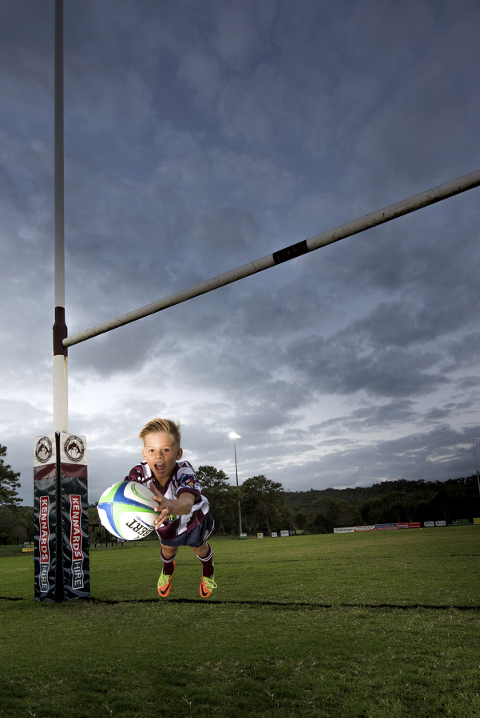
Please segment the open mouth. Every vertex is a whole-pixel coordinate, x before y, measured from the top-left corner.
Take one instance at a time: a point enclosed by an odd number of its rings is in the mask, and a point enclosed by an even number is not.
[[[165,470],[165,465],[163,464],[158,463],[156,464],[155,465],[155,469],[159,472],[161,472]]]

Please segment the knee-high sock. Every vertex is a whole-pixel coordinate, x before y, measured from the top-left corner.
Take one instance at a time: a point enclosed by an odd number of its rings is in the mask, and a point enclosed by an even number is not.
[[[174,571],[175,565],[174,561],[176,557],[172,557],[170,560],[164,556],[163,551],[161,551],[161,556],[163,563],[163,570],[165,575],[172,575]]]
[[[213,553],[211,548],[209,544],[207,544],[209,550],[206,556],[204,557],[197,556],[202,563],[203,567],[202,574],[207,578],[211,578],[214,572],[213,559]]]

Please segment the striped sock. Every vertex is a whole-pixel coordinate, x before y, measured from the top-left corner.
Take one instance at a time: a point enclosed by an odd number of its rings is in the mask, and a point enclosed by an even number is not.
[[[211,578],[214,572],[213,559],[213,553],[211,548],[209,544],[207,544],[209,550],[206,556],[204,557],[197,556],[202,563],[203,567],[202,575],[207,578]]]
[[[168,559],[163,555],[163,551],[161,551],[161,558],[163,562],[163,568],[164,574],[168,576],[173,574],[175,566],[174,562],[175,558],[175,557]]]

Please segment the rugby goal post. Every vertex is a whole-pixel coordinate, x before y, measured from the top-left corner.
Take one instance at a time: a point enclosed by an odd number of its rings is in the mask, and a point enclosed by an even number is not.
[[[88,518],[87,454],[85,437],[68,434],[68,356],[63,341],[68,334],[65,319],[64,201],[63,21],[63,0],[55,0],[54,105],[54,224],[55,246],[55,321],[53,329],[53,405],[54,433],[36,437],[34,443],[34,524],[35,600],[49,602],[87,598],[90,594]]]

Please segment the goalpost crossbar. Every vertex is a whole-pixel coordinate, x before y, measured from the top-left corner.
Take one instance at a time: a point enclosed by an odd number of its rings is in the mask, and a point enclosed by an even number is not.
[[[65,348],[69,347],[132,322],[239,280],[343,239],[410,213],[417,210],[476,187],[480,186],[480,170],[473,172],[398,202],[332,229],[292,245],[266,256],[161,299],[64,339],[62,343]]]

